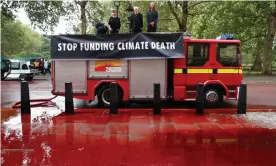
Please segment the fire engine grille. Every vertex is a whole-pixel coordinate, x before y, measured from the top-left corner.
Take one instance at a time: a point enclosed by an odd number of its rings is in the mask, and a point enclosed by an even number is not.
[[[65,82],[72,82],[73,90],[74,93],[86,93],[87,91],[87,61],[83,60],[56,60],[54,64],[55,64],[55,68],[54,87],[55,85],[54,90],[56,92],[61,92],[61,93],[65,92]]]

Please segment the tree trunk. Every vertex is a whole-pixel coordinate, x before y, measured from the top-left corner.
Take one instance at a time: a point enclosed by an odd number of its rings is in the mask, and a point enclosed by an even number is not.
[[[87,1],[81,1],[79,4],[81,8],[81,34],[86,34],[87,28],[87,24],[86,13],[86,9]]]
[[[272,57],[273,51],[273,42],[276,32],[276,12],[269,16],[268,23],[268,29],[265,43],[264,48],[264,57],[263,70],[263,74],[266,75],[272,75],[272,63],[273,55]]]
[[[252,66],[251,70],[256,71],[262,71],[263,69],[261,59],[261,54],[259,50],[256,54],[256,55],[253,66]]]
[[[255,50],[255,58],[254,63],[251,69],[251,70],[256,71],[262,71],[262,62],[261,58],[262,52],[261,46],[262,47],[260,39],[257,43]]]
[[[182,26],[180,27],[179,28],[181,32],[185,32],[187,31],[187,27],[188,13],[188,1],[183,1],[182,4]]]
[[[188,10],[188,1],[176,1],[175,3],[177,7],[177,3],[178,4],[181,6],[182,12],[181,19],[179,16],[176,10],[176,8],[175,9],[170,1],[166,2],[168,3],[169,8],[176,20],[179,27],[179,32],[186,32],[187,30],[187,26]]]

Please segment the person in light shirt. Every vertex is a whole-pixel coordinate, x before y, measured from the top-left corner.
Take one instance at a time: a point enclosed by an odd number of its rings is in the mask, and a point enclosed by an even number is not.
[[[45,58],[44,65],[44,75],[47,73],[45,72],[49,72],[50,74],[49,67],[49,61],[46,59]]]

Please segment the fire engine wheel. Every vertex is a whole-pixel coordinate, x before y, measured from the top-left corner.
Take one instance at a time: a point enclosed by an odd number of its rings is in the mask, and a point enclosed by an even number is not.
[[[110,105],[110,85],[106,85],[104,86],[99,90],[97,94],[99,105],[101,107],[109,107]],[[122,99],[122,94],[121,90],[118,89],[118,95],[119,103]]]
[[[205,103],[206,107],[212,108],[220,106],[223,102],[223,92],[221,90],[214,88],[209,88],[205,90]]]

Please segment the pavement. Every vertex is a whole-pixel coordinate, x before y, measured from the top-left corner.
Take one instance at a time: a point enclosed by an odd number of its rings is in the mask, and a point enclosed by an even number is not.
[[[244,77],[243,82],[248,84],[255,83],[265,83],[263,84],[267,83],[269,84],[270,83],[276,83],[276,76],[246,76],[248,77]]]
[[[83,108],[85,101],[75,100],[75,114],[69,115],[64,113],[64,97],[58,97],[53,100],[57,105],[49,107],[35,107],[31,109],[31,114],[20,114],[20,109],[10,109],[15,102],[20,100],[20,81],[1,81],[1,165],[13,166],[18,165],[47,165],[122,166],[221,166],[243,165],[266,166],[276,166],[275,156],[276,152],[276,85],[273,81],[265,83],[261,83],[251,78],[244,81],[248,83],[248,110],[246,115],[236,115],[236,102],[228,102],[224,104],[229,108],[206,110],[204,115],[196,115],[194,109],[189,108],[163,109],[161,115],[153,115],[152,110],[143,108],[128,109],[120,109],[118,115],[109,115],[107,109]],[[50,93],[51,85],[50,79],[43,76],[39,79],[37,78],[29,83],[31,99],[54,97]]]

